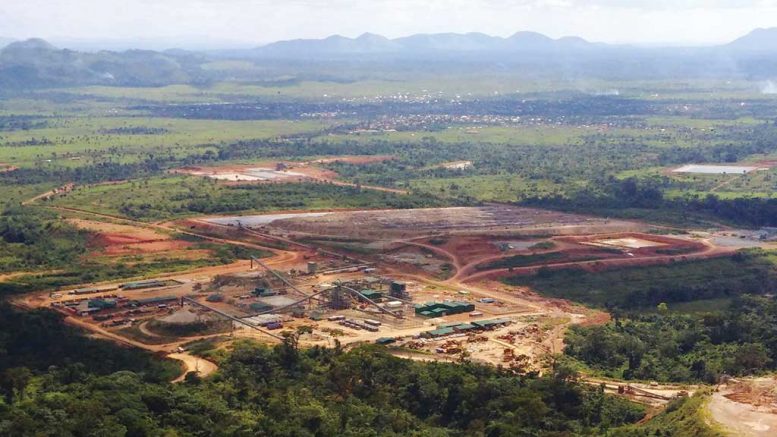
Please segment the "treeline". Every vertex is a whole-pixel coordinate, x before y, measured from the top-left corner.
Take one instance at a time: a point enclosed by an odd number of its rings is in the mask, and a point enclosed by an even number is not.
[[[64,222],[59,221],[54,214],[32,208],[15,207],[0,211],[0,272],[25,271],[66,267],[72,265],[74,259],[86,252],[86,238],[87,234]]]
[[[53,183],[62,184],[66,183],[89,184],[136,179],[162,174],[167,170],[183,166],[204,164],[218,159],[217,154],[211,150],[206,150],[200,154],[194,153],[181,157],[177,157],[170,154],[159,155],[149,154],[143,159],[135,162],[121,162],[111,161],[99,162],[78,166],[64,166],[53,164],[19,168],[11,172],[0,172],[0,186],[28,185],[46,183]]]
[[[383,208],[402,209],[447,206],[452,203],[422,194],[401,194],[326,183],[289,183],[226,185],[215,184],[203,180],[188,184],[182,184],[167,192],[161,192],[153,187],[149,189],[154,196],[127,199],[116,205],[117,213],[136,219],[149,220],[167,219],[177,216],[196,214],[214,214],[252,211],[263,212],[290,210],[348,208]],[[77,204],[79,193],[74,191],[64,200],[69,204]]]
[[[725,310],[700,314],[677,314],[666,312],[672,304],[655,314],[631,314],[626,317],[618,317],[612,322],[602,326],[588,327],[574,326],[567,336],[565,353],[595,370],[616,378],[682,382],[700,382],[715,383],[723,375],[745,375],[777,369],[777,326],[774,322],[777,317],[777,304],[773,297],[745,296],[739,297]]]
[[[391,209],[401,209],[446,206],[446,202],[427,196],[411,194],[407,195],[324,183],[302,183],[300,184],[275,184],[259,186],[253,185],[245,185],[229,186],[219,192],[219,196],[209,199],[196,199],[186,204],[189,211],[200,213],[214,213],[249,210],[267,210],[306,209],[323,204],[335,208],[368,208],[383,207]]]
[[[64,382],[83,377],[109,374],[121,370],[128,370],[138,373],[142,379],[153,382],[167,381],[180,373],[177,363],[160,360],[147,353],[134,349],[119,347],[109,342],[94,340],[83,335],[83,332],[64,324],[60,315],[48,310],[21,311],[4,302],[0,302],[0,375],[6,374],[9,369],[25,368],[32,376],[52,372],[64,378]],[[9,390],[7,374],[0,389],[6,400],[20,394]],[[0,412],[4,405],[0,400]]]
[[[698,261],[682,261],[680,255],[674,263],[666,265],[631,267],[594,272],[589,272],[579,269],[542,269],[534,276],[519,275],[506,278],[505,282],[512,285],[528,286],[544,295],[567,299],[602,308],[606,308],[612,311],[650,309],[661,303],[681,303],[712,299],[731,298],[744,294],[765,294],[773,291],[777,282],[777,268],[763,251],[753,249],[736,253],[732,256]]]
[[[611,178],[595,188],[585,188],[574,191],[569,194],[540,197],[531,197],[521,201],[524,205],[588,213],[595,212],[618,215],[619,211],[637,208],[649,210],[673,212],[680,216],[703,215],[723,220],[735,224],[752,227],[777,226],[777,198],[746,197],[728,198],[721,198],[711,193],[704,196],[688,195],[677,198],[666,198],[663,193],[666,184],[657,178],[645,179],[630,178],[623,180]]]
[[[0,132],[7,131],[13,131],[37,129],[45,128],[48,124],[48,123],[45,117],[25,115],[4,115],[0,117]]]
[[[159,173],[165,169],[164,160],[156,159],[148,159],[138,163],[124,163],[108,162],[78,167],[63,167],[57,166],[29,168],[21,168],[12,172],[0,173],[0,185],[18,185],[35,184],[51,182],[64,184],[70,182],[86,184],[137,178]]]

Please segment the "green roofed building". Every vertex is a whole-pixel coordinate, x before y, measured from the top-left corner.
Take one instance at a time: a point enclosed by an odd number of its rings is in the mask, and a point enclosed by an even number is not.
[[[135,300],[130,302],[136,306],[144,305],[161,304],[176,301],[179,299],[177,296],[163,296],[159,297],[155,297]]]
[[[117,305],[117,301],[114,299],[92,299],[88,301],[88,308],[93,308],[104,309],[115,308]]]
[[[452,327],[452,328],[458,332],[466,332],[478,329],[478,326],[475,325],[470,323],[463,323]]]
[[[383,293],[382,293],[378,291],[369,289],[361,290],[361,294],[366,298],[370,300],[375,301],[379,300],[383,297]]]
[[[415,311],[417,315],[428,317],[439,317],[447,315],[458,314],[474,311],[475,305],[468,302],[457,302],[429,302],[422,304],[415,305]]]
[[[430,338],[440,337],[453,334],[455,333],[454,329],[449,327],[444,328],[440,328],[422,333],[421,336],[425,337]]]

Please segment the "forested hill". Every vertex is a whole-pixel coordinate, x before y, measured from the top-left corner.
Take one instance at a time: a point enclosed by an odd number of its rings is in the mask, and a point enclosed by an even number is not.
[[[38,39],[10,43],[0,50],[0,88],[29,88],[83,85],[151,86],[179,83],[188,83],[196,81],[201,57],[185,53],[168,54],[150,51],[134,50],[123,52],[110,52],[86,53],[57,48],[45,41]]]

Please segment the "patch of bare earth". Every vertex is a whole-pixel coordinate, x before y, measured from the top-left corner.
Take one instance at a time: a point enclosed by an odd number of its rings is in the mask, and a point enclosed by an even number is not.
[[[88,246],[95,252],[110,256],[156,254],[167,253],[171,256],[182,257],[188,259],[197,259],[202,257],[201,251],[185,251],[194,245],[190,242],[174,239],[169,235],[146,227],[79,219],[68,219],[69,222],[79,228],[90,232]]]
[[[748,437],[764,437],[777,435],[777,380],[773,377],[733,381],[721,387],[711,398],[707,406],[712,420],[721,425],[734,435]]]

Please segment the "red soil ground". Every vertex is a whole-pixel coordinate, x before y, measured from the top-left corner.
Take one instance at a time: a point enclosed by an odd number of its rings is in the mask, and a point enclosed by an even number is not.
[[[146,227],[77,219],[70,219],[69,222],[79,228],[91,232],[86,245],[94,252],[108,256],[121,255],[134,255],[153,254],[165,252],[180,251],[189,248],[194,244],[185,241],[172,239],[170,235]]]

